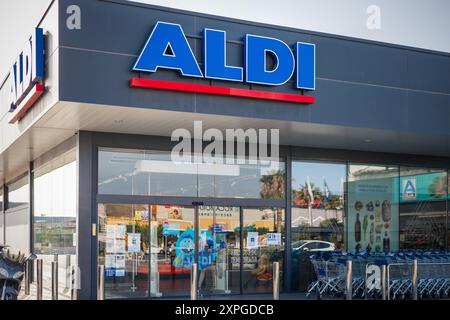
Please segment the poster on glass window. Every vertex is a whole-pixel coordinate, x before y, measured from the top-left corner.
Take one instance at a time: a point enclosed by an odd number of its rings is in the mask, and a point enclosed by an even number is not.
[[[347,237],[348,251],[359,252],[363,251],[372,252],[386,252],[398,250],[399,217],[398,200],[398,179],[392,178],[381,178],[379,179],[364,179],[348,182],[348,204]]]

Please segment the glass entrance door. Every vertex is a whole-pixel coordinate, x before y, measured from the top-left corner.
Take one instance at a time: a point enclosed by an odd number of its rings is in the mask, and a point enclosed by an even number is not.
[[[199,220],[199,243],[198,260],[199,278],[198,287],[201,295],[227,294],[240,293],[240,250],[241,246],[240,233],[240,207],[220,206],[198,206]]]
[[[166,205],[151,205],[150,252],[150,267],[149,271],[150,279],[150,296],[155,297],[188,296],[190,292],[190,276],[192,264],[195,262],[195,216],[196,208],[192,206]]]
[[[98,263],[105,266],[105,299],[149,297],[188,297],[190,292],[190,277],[193,262],[198,262],[198,288],[201,296],[224,294],[257,293],[270,293],[272,289],[272,262],[280,261],[280,270],[283,270],[283,263],[285,239],[284,233],[284,208],[248,208],[225,206],[192,206],[149,204],[98,204],[99,225],[98,244]]]
[[[98,263],[105,266],[105,298],[109,299],[143,297],[147,296],[149,291],[149,280],[148,273],[144,271],[148,268],[150,262],[148,253],[149,243],[149,205],[119,204],[98,204],[99,229],[98,236]]]

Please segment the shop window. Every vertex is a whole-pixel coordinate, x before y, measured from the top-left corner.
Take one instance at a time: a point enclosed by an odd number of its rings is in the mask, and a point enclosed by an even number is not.
[[[285,239],[284,208],[243,208],[243,225],[242,229],[243,245],[242,249],[243,253],[242,285],[244,293],[270,293],[273,289],[273,262],[280,262],[280,287],[283,288],[283,271],[284,261]]]
[[[400,170],[399,191],[400,231],[400,249],[445,249],[446,245],[447,190],[447,183],[448,179],[446,170],[438,170],[421,168],[401,167]]]
[[[346,176],[346,165],[337,163],[292,161],[292,198],[291,229],[292,241],[291,245],[292,267],[291,287],[295,290],[305,291],[315,276],[314,271],[309,259],[311,252],[322,251],[332,251],[338,249],[344,249],[344,184]]]
[[[372,252],[395,251],[399,249],[399,166],[380,165],[350,164],[348,171],[348,182],[347,189],[348,193],[347,220],[347,240],[348,250],[356,252],[363,251]]]
[[[205,197],[284,199],[285,195],[284,187],[285,173],[284,162],[273,161],[267,165],[255,164],[219,164],[201,163],[203,164],[173,162],[169,151],[162,152],[152,151],[101,149],[99,153],[99,173],[98,192],[102,194],[143,195]]]
[[[28,205],[29,201],[29,193],[28,176],[26,175],[21,178],[15,182],[8,185],[8,202],[7,209],[11,209],[25,205]]]

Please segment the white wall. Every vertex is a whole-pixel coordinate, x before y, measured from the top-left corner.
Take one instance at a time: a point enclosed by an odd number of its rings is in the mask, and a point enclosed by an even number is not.
[[[32,29],[37,26],[46,9],[52,0],[2,0],[0,3],[0,38],[2,44],[0,52],[0,84],[13,64],[18,54],[25,43],[27,38],[31,33]]]
[[[59,77],[58,41],[59,37],[58,22],[58,11],[57,2],[55,2],[43,20],[39,23],[48,5],[52,1],[46,0],[16,0],[14,1],[0,1],[0,38],[3,43],[8,43],[8,45],[1,45],[0,54],[0,154],[9,146],[38,119],[41,115],[58,101],[59,97],[58,81]],[[46,91],[43,96],[26,115],[23,119],[15,124],[8,124],[13,115],[9,110],[8,100],[11,77],[7,79],[3,86],[1,86],[3,78],[8,74],[11,67],[23,48],[28,38],[32,35],[33,29],[38,26],[42,27],[47,34],[47,46],[48,50],[45,63],[46,73],[48,75],[45,80]],[[11,28],[8,22],[17,27]],[[20,16],[22,11],[25,11],[24,16]],[[24,3],[30,4],[29,9]],[[30,14],[34,10],[33,16]],[[18,20],[14,23],[10,22]]]
[[[290,27],[392,43],[441,51],[450,52],[450,1],[446,0],[225,0],[221,1],[207,0],[129,0],[140,2],[241,19]],[[380,7],[381,29],[367,29],[367,22],[369,15],[365,12],[371,4]]]

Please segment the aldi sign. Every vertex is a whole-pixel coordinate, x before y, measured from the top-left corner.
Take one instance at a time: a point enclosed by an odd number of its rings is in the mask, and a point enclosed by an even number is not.
[[[403,179],[402,180],[402,200],[416,200],[417,198],[417,187],[416,178],[405,178]]]
[[[294,78],[294,88],[305,90],[315,90],[315,44],[297,42],[289,45],[279,39],[249,34],[243,35],[244,49],[244,66],[230,66],[227,61],[226,31],[204,28],[202,39],[202,69],[199,65],[181,25],[167,22],[157,22],[132,69],[134,71],[155,73],[160,69],[177,70],[182,77],[202,78],[271,86],[280,86]],[[212,86],[134,78],[130,82],[132,87],[140,87],[158,89],[221,95],[236,96],[246,98],[266,99],[302,103],[314,103],[314,97],[294,94],[241,89],[219,86]],[[268,67],[267,59],[270,55],[274,63],[272,67]]]
[[[18,56],[16,61],[10,71],[10,90],[9,101],[10,111],[14,114],[9,123],[14,123],[21,119],[37,100],[41,96],[44,91],[44,42],[43,29],[37,27],[26,43],[22,51]]]

